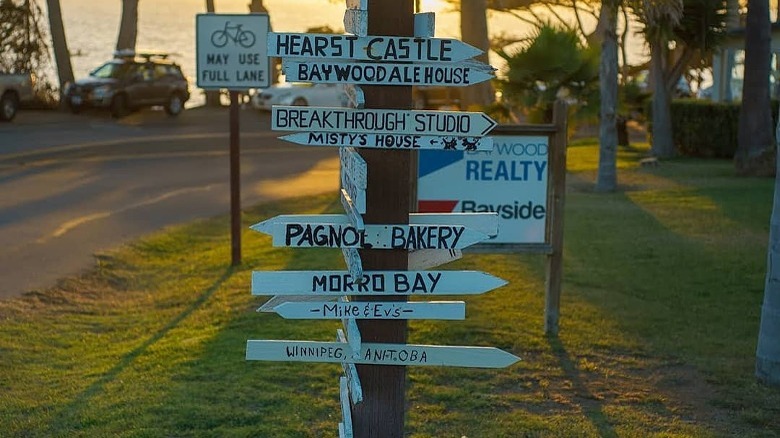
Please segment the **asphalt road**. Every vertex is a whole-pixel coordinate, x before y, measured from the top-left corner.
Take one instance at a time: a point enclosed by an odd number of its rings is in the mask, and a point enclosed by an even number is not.
[[[161,111],[149,110],[135,113],[119,122],[102,113],[74,114],[22,111],[14,122],[0,124],[0,293],[0,299],[18,296],[27,291],[49,288],[61,278],[75,274],[94,265],[94,254],[109,250],[167,226],[184,223],[191,220],[229,213],[229,110],[198,108],[186,111],[177,118],[171,118]],[[337,191],[338,182],[338,153],[332,148],[307,148],[276,140],[279,133],[271,132],[269,115],[246,109],[241,111],[241,186],[243,206],[290,196]]]

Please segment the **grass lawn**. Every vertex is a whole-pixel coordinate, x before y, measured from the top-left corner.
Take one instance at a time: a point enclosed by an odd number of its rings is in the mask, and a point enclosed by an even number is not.
[[[559,338],[543,336],[543,257],[531,255],[470,255],[444,268],[482,270],[509,280],[510,285],[484,295],[467,297],[467,320],[410,322],[410,343],[496,346],[524,358],[518,364],[502,370],[414,367],[408,369],[407,435],[411,437],[639,437],[780,436],[780,392],[754,383],[753,369],[763,285],[773,180],[734,177],[731,162],[678,159],[650,168],[638,167],[643,148],[620,151],[619,193],[593,194],[598,147],[587,141],[570,146],[565,241],[565,266]],[[47,290],[0,302],[0,436],[266,437],[335,437],[341,416],[338,401],[339,365],[244,361],[246,339],[332,340],[339,321],[286,321],[275,315],[254,312],[263,300],[249,295],[250,270],[343,269],[340,252],[331,250],[271,248],[270,238],[248,230],[244,233],[244,265],[230,269],[228,218],[222,217],[168,230],[115,252],[98,256],[95,268]],[[246,226],[278,214],[339,212],[336,196],[319,196],[263,205],[246,211],[243,221]]]

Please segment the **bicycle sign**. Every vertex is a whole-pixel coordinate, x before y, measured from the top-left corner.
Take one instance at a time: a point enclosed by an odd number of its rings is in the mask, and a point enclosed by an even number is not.
[[[271,67],[267,52],[267,35],[270,27],[268,14],[197,14],[196,19],[197,86],[206,89],[221,89],[244,90],[251,88],[267,88],[270,84]]]

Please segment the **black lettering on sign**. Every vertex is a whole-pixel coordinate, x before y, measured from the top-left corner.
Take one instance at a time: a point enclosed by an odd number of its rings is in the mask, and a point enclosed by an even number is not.
[[[364,247],[368,248],[372,245],[365,244],[365,232],[348,225],[321,225],[289,223],[285,225],[285,246],[291,246],[298,247],[302,246],[343,248],[348,247]]]
[[[460,226],[391,226],[391,247],[394,249],[405,249],[409,250],[426,249],[454,249],[466,228]]]

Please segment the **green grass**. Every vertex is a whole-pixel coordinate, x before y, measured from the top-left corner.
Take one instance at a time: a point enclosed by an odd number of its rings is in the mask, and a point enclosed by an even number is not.
[[[766,247],[773,180],[733,177],[731,162],[674,159],[656,168],[637,167],[644,148],[620,150],[620,191],[611,195],[592,193],[598,152],[593,143],[581,142],[569,149],[569,188],[566,205],[565,266],[559,338],[543,336],[544,259],[533,255],[469,255],[445,268],[482,270],[509,280],[510,285],[484,295],[467,297],[467,320],[411,322],[409,342],[502,347],[524,359],[506,370],[410,367],[408,373],[407,430],[410,437],[639,437],[780,436],[780,392],[754,383],[753,364],[765,270]],[[336,250],[272,249],[269,238],[247,230],[244,234],[244,265],[230,269],[228,218],[217,218],[166,231],[115,252],[98,256],[96,268],[77,278],[64,279],[57,287],[0,303],[0,436],[91,436],[335,437],[339,420],[338,365],[248,362],[243,359],[246,339],[332,339],[339,322],[285,321],[275,315],[254,312],[263,300],[249,295],[250,270],[340,269],[343,263]],[[245,226],[278,214],[332,212],[340,210],[334,195],[262,205],[245,213]]]

